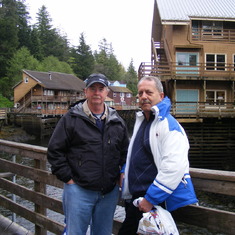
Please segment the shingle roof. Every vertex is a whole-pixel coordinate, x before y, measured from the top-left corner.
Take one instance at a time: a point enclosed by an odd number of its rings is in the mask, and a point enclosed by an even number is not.
[[[115,86],[111,86],[108,88],[114,92],[120,92],[118,93],[122,92],[127,93],[132,93],[128,88],[124,87]]]
[[[162,23],[167,23],[175,21],[175,23],[180,22],[180,21],[185,23],[191,19],[189,18],[208,18],[219,19],[217,18],[235,21],[235,0],[156,0],[157,5]]]
[[[34,79],[38,82],[42,84],[41,85],[48,89],[61,90],[68,90],[81,91],[85,88],[85,84],[84,81],[83,81],[72,74],[68,74],[56,72],[42,72],[26,70],[23,70],[23,72]]]

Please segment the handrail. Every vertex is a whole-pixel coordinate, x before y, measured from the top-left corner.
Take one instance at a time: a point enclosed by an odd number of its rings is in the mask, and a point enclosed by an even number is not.
[[[156,62],[153,64],[150,62],[144,62],[140,64],[139,70],[138,72],[139,78],[150,75],[157,76],[168,76],[172,78],[178,77],[177,78],[179,79],[188,76],[188,77],[198,79],[198,78],[203,79],[204,77],[207,79],[219,77],[221,79],[235,79],[235,69],[234,64],[228,64],[226,63],[215,66],[214,65],[210,65],[206,63],[197,63],[196,65],[182,64],[179,65],[177,62]]]
[[[193,28],[192,31],[192,40],[195,41],[216,41],[231,42],[235,42],[235,29],[213,29]]]
[[[216,118],[228,117],[235,116],[235,103],[233,102],[229,102],[219,101],[215,102],[209,101],[211,102],[172,102],[172,106],[171,111],[172,115],[176,117],[176,118],[183,117],[188,117],[203,118],[207,117]]]
[[[27,200],[33,203],[35,207],[34,211],[21,205],[19,202],[14,202],[2,193],[0,195],[0,206],[10,210],[18,215],[35,224],[35,234],[40,235],[45,235],[49,231],[56,234],[61,234],[64,227],[63,221],[58,223],[59,214],[61,217],[63,213],[61,199],[56,198],[52,195],[48,195],[45,189],[47,187],[56,187],[56,190],[61,190],[63,186],[63,183],[50,173],[46,158],[47,148],[33,145],[18,143],[0,139],[0,150],[1,154],[0,161],[0,171],[3,173],[10,173],[15,174],[19,177],[23,177],[30,182],[34,182],[30,190],[19,182],[13,183],[10,181],[0,177],[0,187],[6,191],[17,195],[23,200]],[[235,213],[226,211],[208,208],[201,206],[190,206],[185,208],[181,212],[181,216],[185,213],[190,213],[190,216],[186,216],[182,219],[187,221],[188,223],[211,229],[214,231],[220,231],[231,235],[235,230]],[[200,190],[213,193],[227,195],[235,197],[235,172],[222,171],[202,169],[190,168],[190,171],[196,190]],[[28,162],[30,158],[32,162],[30,166],[22,161],[15,163],[5,157],[8,154],[26,158]],[[46,213],[46,208],[57,214],[56,220]],[[113,231],[117,231],[118,227],[120,227],[120,221],[114,219],[114,224]],[[207,215],[210,219],[208,221]]]

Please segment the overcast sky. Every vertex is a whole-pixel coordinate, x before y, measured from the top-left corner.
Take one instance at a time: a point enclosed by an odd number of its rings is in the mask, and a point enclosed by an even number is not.
[[[32,19],[31,24],[35,23],[35,18],[39,8],[43,5],[45,5],[49,13],[52,20],[53,27],[60,29],[61,32],[66,35],[71,44],[77,46],[79,45],[79,38],[81,33],[84,33],[86,43],[91,47],[92,51],[98,50],[98,44],[104,37],[108,43],[112,43],[114,53],[119,61],[127,68],[132,58],[134,62],[135,69],[137,70],[141,62],[151,62],[151,34],[154,0],[66,0],[26,0],[25,4],[28,6],[28,10]]]

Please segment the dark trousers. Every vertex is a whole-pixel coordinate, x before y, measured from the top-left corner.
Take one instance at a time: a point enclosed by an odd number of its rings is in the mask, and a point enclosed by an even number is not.
[[[139,222],[143,215],[143,212],[139,210],[139,208],[134,206],[133,203],[134,199],[141,197],[145,197],[144,196],[146,192],[140,192],[133,195],[132,200],[128,201],[126,201],[125,205],[126,217],[119,231],[118,235],[135,235],[137,234],[138,226]]]
[[[141,218],[142,218],[143,212],[139,211],[139,208],[134,206],[132,202],[134,201],[132,199],[131,202],[127,203],[126,204],[126,217],[119,231],[118,235],[136,235],[137,233],[138,225]]]

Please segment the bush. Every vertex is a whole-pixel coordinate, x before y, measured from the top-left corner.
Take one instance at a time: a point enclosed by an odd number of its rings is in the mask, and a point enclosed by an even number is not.
[[[12,108],[14,104],[13,103],[13,102],[4,97],[0,94],[0,108]]]

